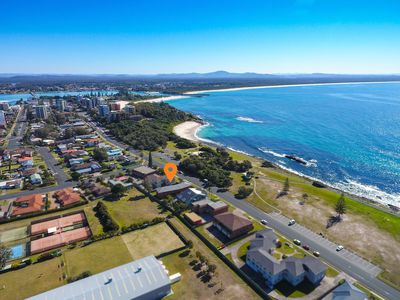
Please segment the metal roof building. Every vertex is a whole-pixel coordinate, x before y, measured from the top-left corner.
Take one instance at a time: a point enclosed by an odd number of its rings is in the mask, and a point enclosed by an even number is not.
[[[147,300],[160,299],[171,293],[171,284],[170,279],[164,266],[153,256],[148,256],[137,260],[80,280],[29,298],[29,300],[71,300],[75,299],[86,300],[98,299],[109,300],[123,300],[132,299]]]

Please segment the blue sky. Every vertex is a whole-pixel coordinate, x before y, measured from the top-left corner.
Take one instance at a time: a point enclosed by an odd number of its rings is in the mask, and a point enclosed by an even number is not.
[[[400,0],[377,1],[373,0],[245,0],[239,1],[212,0],[161,1],[145,0],[141,1],[65,0],[46,1],[42,0],[0,0],[0,73],[18,72],[29,73],[111,73],[144,74],[182,72],[208,72],[218,70],[237,72],[281,73],[309,73],[313,72],[338,73],[400,73]]]

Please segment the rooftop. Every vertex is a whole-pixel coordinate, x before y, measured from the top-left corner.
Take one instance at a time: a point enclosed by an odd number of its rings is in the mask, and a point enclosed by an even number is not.
[[[251,225],[253,223],[245,217],[239,216],[230,212],[226,212],[215,216],[215,220],[216,220],[225,227],[232,231],[233,231],[237,230],[245,226]]]
[[[83,300],[90,299],[116,300],[131,299],[136,299],[142,297],[145,299],[150,299],[148,294],[154,291],[167,287],[169,288],[170,282],[169,277],[161,262],[157,260],[154,256],[148,256],[137,260],[80,280],[29,298],[29,300],[39,300],[58,299],[62,300],[73,299],[79,299]]]

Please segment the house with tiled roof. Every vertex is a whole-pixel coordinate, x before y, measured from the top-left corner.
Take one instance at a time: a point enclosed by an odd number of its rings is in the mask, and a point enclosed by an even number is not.
[[[214,222],[213,225],[223,234],[229,239],[233,239],[239,236],[243,235],[247,233],[253,229],[253,225],[251,221],[244,217],[235,214],[230,212],[227,212],[216,215],[214,218]]]
[[[15,200],[13,204],[14,206],[12,211],[11,216],[15,217],[16,216],[24,215],[32,213],[41,211],[43,209],[44,205],[43,196],[40,194],[33,194],[35,195],[31,195],[19,197]]]
[[[256,233],[255,239],[251,241],[246,257],[246,265],[256,272],[262,275],[268,287],[272,288],[281,281],[284,280],[288,281],[291,285],[295,286],[301,283],[307,278],[311,283],[315,285],[319,284],[325,275],[327,267],[319,260],[311,256],[306,256],[303,258],[289,257],[280,261],[275,258],[273,254],[279,243],[277,237],[272,229],[267,229]]]
[[[80,195],[71,188],[67,188],[56,192],[54,195],[56,199],[57,202],[60,203],[61,206],[66,206],[75,203],[79,202],[81,199]]]

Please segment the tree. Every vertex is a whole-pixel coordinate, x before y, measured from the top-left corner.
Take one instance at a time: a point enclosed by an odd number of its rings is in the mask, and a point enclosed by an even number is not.
[[[108,155],[105,149],[96,147],[93,151],[93,158],[98,161],[101,162],[108,160]]]
[[[190,250],[191,249],[193,248],[193,244],[192,240],[188,240],[187,242],[187,246]]]
[[[4,246],[5,245],[0,245],[0,269],[4,268],[6,264],[7,261],[11,258],[12,254],[12,253],[11,249]]]
[[[72,180],[74,181],[78,181],[80,179],[81,175],[80,173],[76,172],[72,172],[71,175]]]
[[[253,191],[253,188],[249,187],[247,187],[241,186],[240,188],[239,186],[238,192],[235,196],[236,198],[241,199],[247,198]]]
[[[218,267],[214,264],[209,264],[208,267],[207,272],[210,273],[214,274],[217,268]]]
[[[283,191],[286,195],[289,191],[290,186],[289,185],[289,180],[290,179],[286,178],[284,183],[283,190]]]
[[[337,202],[335,208],[336,213],[338,214],[338,218],[341,219],[341,215],[346,213],[346,205],[345,201],[344,194],[342,193]]]
[[[150,167],[150,169],[153,165],[152,154],[151,150],[149,153],[148,160],[148,167]]]
[[[115,184],[111,189],[111,191],[114,197],[117,198],[122,196],[126,190],[126,188],[121,184]]]

